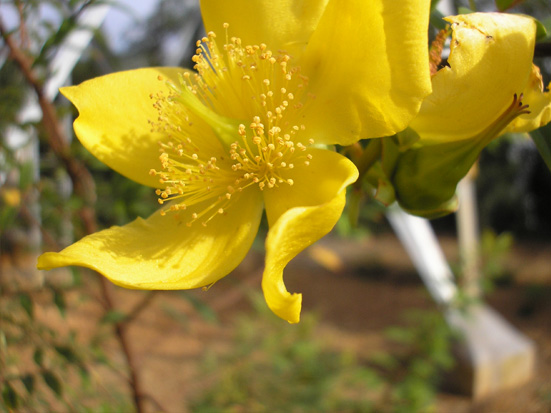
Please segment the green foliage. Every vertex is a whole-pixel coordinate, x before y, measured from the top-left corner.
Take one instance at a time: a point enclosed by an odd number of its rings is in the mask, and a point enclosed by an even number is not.
[[[406,316],[407,327],[390,327],[386,333],[388,339],[399,347],[394,355],[385,355],[382,360],[376,359],[383,370],[387,388],[385,396],[385,404],[393,407],[387,411],[398,412],[425,412],[429,410],[434,401],[441,372],[451,369],[454,362],[451,351],[451,344],[453,335],[440,313],[436,312],[429,312],[413,311]]]
[[[518,0],[495,0],[495,2],[497,9],[501,12],[503,12],[507,10],[515,5],[515,3],[518,3]]]
[[[506,270],[505,261],[512,248],[514,240],[512,234],[505,232],[498,235],[492,230],[488,229],[482,232],[481,241],[481,269],[483,288],[487,293],[492,290],[495,283],[505,280],[509,275]]]
[[[325,344],[317,334],[315,317],[307,314],[298,325],[284,324],[267,310],[260,297],[253,297],[257,315],[239,318],[231,348],[222,354],[208,353],[205,357],[201,377],[211,385],[191,402],[191,412],[238,412],[243,411],[266,412],[318,412],[323,411],[356,412],[423,412],[433,403],[439,374],[443,370],[449,368],[452,362],[449,345],[450,333],[441,316],[430,313],[420,313],[408,318],[412,326],[391,329],[387,335],[397,349],[396,353],[386,352],[370,359],[362,359],[348,352],[338,351]]]
[[[124,394],[117,395],[117,389],[111,389],[109,394],[105,394],[105,389],[98,393],[98,378],[92,378],[90,374],[90,365],[97,369],[101,364],[119,370],[103,353],[101,348],[105,340],[110,338],[100,326],[95,336],[97,341],[82,345],[75,332],[71,331],[67,334],[60,334],[59,329],[51,325],[52,319],[44,320],[43,315],[48,307],[53,311],[48,318],[58,310],[60,318],[57,323],[64,323],[63,318],[69,309],[64,299],[72,284],[63,287],[46,285],[42,290],[14,293],[6,288],[0,289],[0,384],[3,404],[0,402],[0,412],[8,412],[12,409],[22,409],[19,411],[73,411],[77,412],[94,411],[103,403],[118,411],[128,411],[128,400]],[[59,307],[60,299],[55,297],[63,297],[62,312]],[[111,400],[108,404],[105,400]]]

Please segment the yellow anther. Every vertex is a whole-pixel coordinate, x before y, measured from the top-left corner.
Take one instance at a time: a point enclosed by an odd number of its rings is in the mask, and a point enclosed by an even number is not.
[[[229,24],[223,23],[227,43],[221,47],[215,40],[215,34],[211,31],[196,44],[197,52],[193,59],[197,73],[182,72],[178,83],[158,76],[166,84],[168,92],[153,92],[150,97],[159,117],[148,122],[152,131],[167,137],[160,145],[160,163],[163,169],[149,169],[150,176],[158,176],[161,189],[156,192],[160,204],[166,203],[162,213],[182,211],[188,207],[189,212],[187,225],[198,224],[207,225],[212,219],[225,219],[217,215],[225,215],[240,193],[245,190],[277,189],[280,184],[294,185],[293,179],[281,176],[284,170],[288,175],[298,159],[308,165],[312,155],[298,156],[297,152],[306,150],[306,145],[312,145],[314,141],[301,133],[305,126],[291,123],[291,119],[302,119],[304,114],[297,112],[307,100],[307,78],[300,73],[300,69],[293,66],[291,57],[280,52],[272,53],[266,44],[246,45],[237,37],[230,37],[228,33]],[[211,119],[209,113],[222,114],[234,119],[242,118],[239,114],[256,113],[251,123],[233,124],[224,133],[236,140],[223,138],[221,146],[209,146],[197,125],[199,120],[208,124],[226,121],[222,117]],[[213,128],[216,134],[222,129]],[[233,114],[228,114],[228,107]]]

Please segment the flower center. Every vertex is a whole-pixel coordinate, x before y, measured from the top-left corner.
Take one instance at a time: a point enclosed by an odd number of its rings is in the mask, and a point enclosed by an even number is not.
[[[244,190],[273,190],[282,185],[294,185],[293,170],[297,165],[309,165],[312,156],[307,149],[315,141],[302,137],[305,126],[298,123],[304,103],[309,97],[306,93],[307,79],[298,68],[287,66],[291,58],[283,53],[275,55],[264,45],[242,46],[239,38],[226,39],[222,54],[216,44],[214,32],[197,43],[197,53],[193,59],[197,73],[182,72],[177,83],[160,78],[168,87],[168,94],[161,92],[151,96],[159,113],[158,119],[150,122],[154,131],[162,133],[165,137],[160,143],[161,170],[151,170],[150,175],[158,176],[162,188],[156,191],[160,204],[164,206],[161,213],[174,212],[186,214],[188,226],[198,220],[204,225],[227,211]]]

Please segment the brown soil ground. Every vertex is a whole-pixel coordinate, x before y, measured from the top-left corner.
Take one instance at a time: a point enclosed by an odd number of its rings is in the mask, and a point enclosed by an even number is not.
[[[289,290],[303,292],[304,312],[315,311],[319,316],[320,324],[315,334],[332,346],[365,356],[384,347],[383,329],[402,322],[404,313],[413,309],[435,309],[434,304],[416,273],[403,249],[394,236],[389,234],[358,241],[344,241],[329,237],[303,253],[287,267],[285,278]],[[136,366],[146,392],[154,397],[147,401],[147,411],[186,412],[185,405],[206,383],[199,380],[198,363],[206,349],[223,348],[231,334],[234,315],[251,310],[246,291],[259,290],[263,256],[254,250],[234,273],[219,282],[207,292],[197,291],[192,295],[210,306],[219,317],[219,323],[210,323],[198,314],[196,307],[176,292],[158,292],[128,328],[131,348],[136,359]],[[469,396],[440,391],[435,408],[436,412],[485,412],[551,412],[551,241],[536,244],[516,246],[507,259],[507,269],[514,276],[507,285],[500,286],[487,297],[487,302],[521,332],[535,342],[537,350],[536,370],[532,380],[513,389],[506,389],[483,399],[474,401]],[[86,345],[102,328],[108,336],[107,326],[98,324],[103,312],[98,288],[91,275],[85,275],[86,294],[76,290],[69,294],[67,318],[63,319],[44,296],[43,303],[37,294],[37,313],[43,321],[54,327],[62,336],[72,330],[77,332],[78,342]],[[124,377],[101,365],[91,368],[93,380],[101,387],[98,391],[108,393],[115,388],[123,395],[127,392]],[[147,293],[113,288],[116,305],[122,310],[132,309]],[[115,366],[123,366],[123,355],[114,339],[108,339],[104,348]],[[457,248],[452,238],[440,238],[443,248],[450,262],[457,262]],[[334,257],[323,249],[334,251]]]

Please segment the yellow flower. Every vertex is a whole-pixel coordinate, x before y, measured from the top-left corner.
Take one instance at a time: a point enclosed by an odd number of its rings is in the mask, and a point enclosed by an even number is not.
[[[48,269],[72,264],[92,268],[122,287],[144,289],[186,289],[211,285],[234,269],[241,262],[254,240],[264,208],[270,229],[266,241],[266,262],[262,285],[267,304],[277,315],[291,322],[299,322],[302,294],[289,294],[281,276],[288,261],[330,231],[338,219],[345,204],[345,187],[357,179],[357,169],[347,158],[325,147],[332,144],[346,145],[363,138],[393,134],[407,126],[430,89],[427,46],[429,0],[377,1],[295,1],[205,0],[201,3],[204,22],[209,34],[197,44],[194,72],[176,68],[150,68],[112,74],[61,90],[80,111],[73,127],[82,144],[104,163],[129,178],[157,189],[161,209],[151,217],[89,235],[58,253],[44,253],[39,259],[39,268]]]
[[[460,179],[465,176],[483,148],[494,139],[506,132],[528,132],[546,124],[551,120],[551,92],[545,92],[539,70],[532,62],[535,42],[536,25],[533,19],[524,16],[494,13],[476,13],[446,18],[450,22],[453,33],[450,45],[449,65],[442,68],[432,78],[433,93],[424,100],[419,113],[409,126],[420,136],[417,143],[399,156],[393,179],[396,197],[404,208],[415,214],[427,216],[438,216],[452,211],[456,208],[455,189]]]

